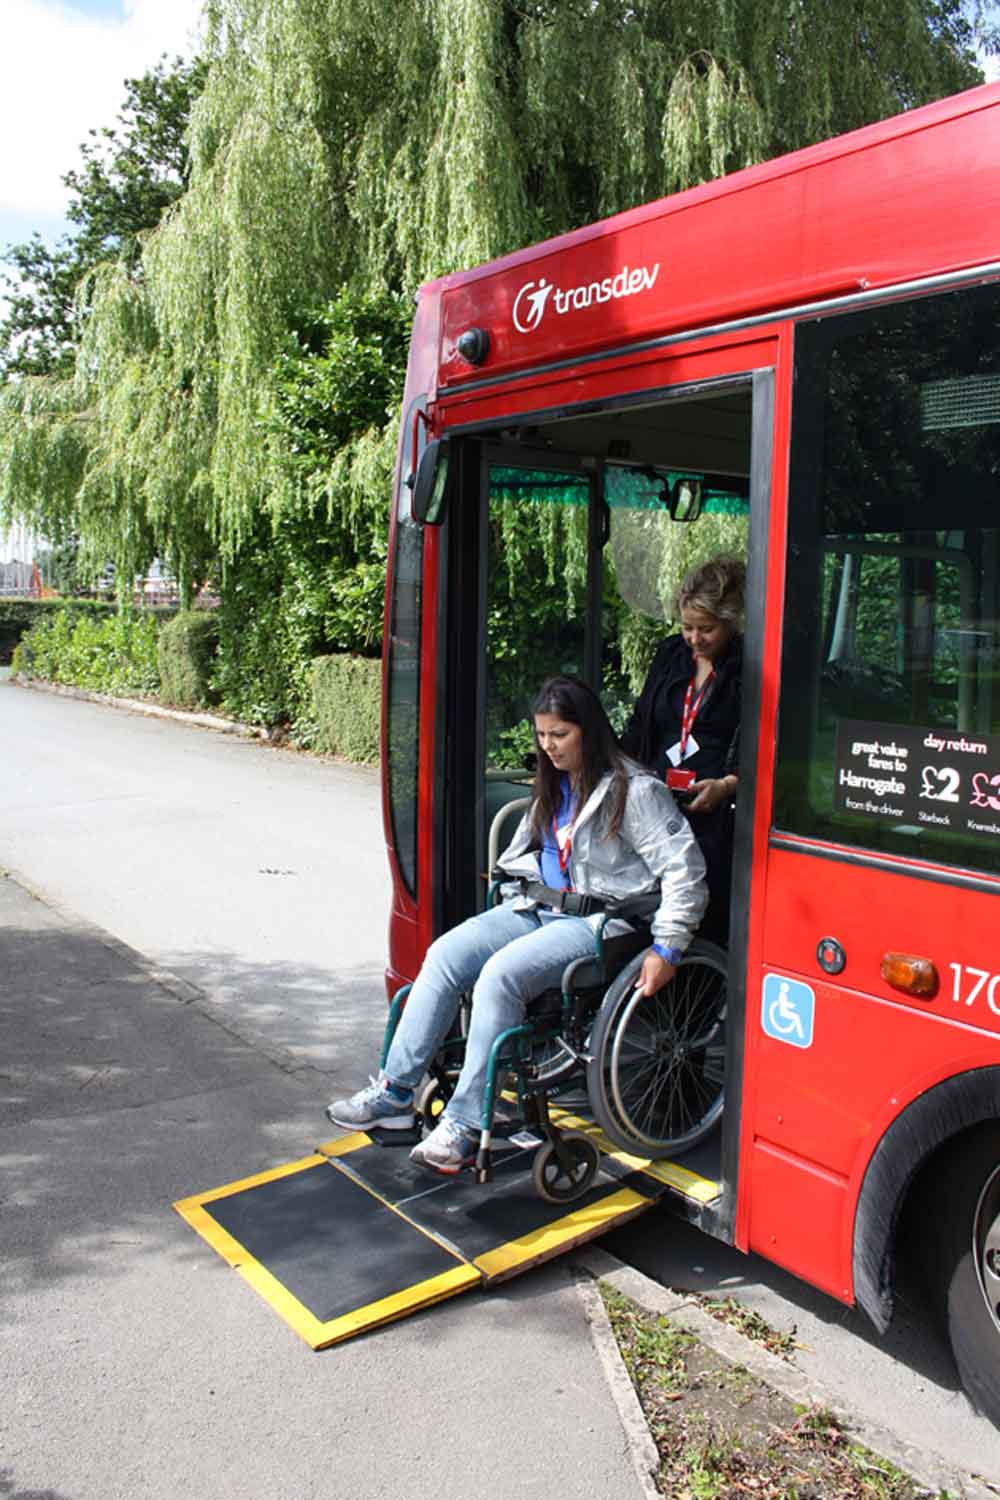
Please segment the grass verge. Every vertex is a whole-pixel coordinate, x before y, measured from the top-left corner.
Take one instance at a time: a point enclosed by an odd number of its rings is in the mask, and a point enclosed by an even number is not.
[[[947,1491],[929,1491],[888,1461],[852,1440],[832,1413],[819,1409],[803,1409],[778,1393],[743,1366],[731,1364],[667,1318],[650,1314],[603,1282],[598,1284],[621,1355],[642,1407],[659,1456],[658,1489],[672,1500],[861,1500],[951,1500]]]

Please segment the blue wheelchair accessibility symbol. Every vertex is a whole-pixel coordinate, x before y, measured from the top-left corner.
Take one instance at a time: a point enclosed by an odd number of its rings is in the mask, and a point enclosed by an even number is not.
[[[762,1004],[762,1025],[765,1033],[775,1039],[800,1048],[812,1046],[815,1008],[815,993],[809,985],[777,974],[769,974],[764,977]]]

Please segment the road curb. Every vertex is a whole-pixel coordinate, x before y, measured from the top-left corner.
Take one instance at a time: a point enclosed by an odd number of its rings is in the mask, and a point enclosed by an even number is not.
[[[845,1407],[841,1398],[818,1381],[708,1314],[696,1299],[663,1286],[594,1244],[577,1251],[573,1262],[579,1273],[607,1283],[651,1314],[668,1317],[730,1363],[742,1365],[763,1382],[796,1404],[819,1406],[834,1413],[853,1438],[897,1466],[936,1497],[943,1489],[954,1500],[997,1500],[1000,1489],[968,1472],[957,1470],[934,1453],[899,1439],[888,1429],[867,1420]],[[591,1295],[600,1303],[608,1334],[613,1341],[616,1367],[639,1404],[595,1285]],[[609,1376],[613,1396],[617,1402],[616,1385]]]
[[[18,686],[33,690],[114,707],[152,717],[163,718],[254,739],[268,739],[267,730],[209,713],[195,712],[162,706],[143,699],[120,697],[32,678],[19,674],[9,679]]]
[[[623,1429],[628,1456],[646,1500],[663,1500],[654,1478],[659,1469],[659,1454],[651,1435],[637,1393],[626,1368],[602,1298],[594,1279],[579,1267],[574,1266],[574,1277],[592,1339]]]

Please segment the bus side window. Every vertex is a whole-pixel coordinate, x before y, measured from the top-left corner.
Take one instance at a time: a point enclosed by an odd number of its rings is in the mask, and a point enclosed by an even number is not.
[[[984,799],[984,788],[1000,789],[1000,697],[996,694],[998,577],[1000,566],[1000,357],[995,334],[1000,292],[994,284],[801,325],[796,334],[796,393],[793,409],[789,542],[775,823],[787,831],[974,868],[1000,870],[1000,821]]]

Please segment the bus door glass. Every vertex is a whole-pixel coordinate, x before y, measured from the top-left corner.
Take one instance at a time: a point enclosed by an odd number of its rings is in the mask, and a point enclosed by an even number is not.
[[[674,597],[684,575],[699,563],[723,553],[746,561],[749,523],[749,472],[728,476],[668,468],[628,468],[610,464],[605,468],[604,493],[608,508],[608,540],[604,550],[605,630],[601,680],[602,698],[616,729],[621,731],[631,711],[656,648],[666,633],[680,628]],[[686,493],[697,495],[697,513],[690,521],[673,518],[669,501]],[[749,434],[744,457],[749,468]],[[744,419],[749,427],[749,400]]]
[[[484,701],[485,713],[485,807],[487,843],[482,871],[485,876],[516,828],[518,810],[530,789],[535,748],[530,706],[544,678],[558,672],[584,676],[587,653],[588,514],[593,477],[569,455],[561,461],[546,453],[526,462],[515,453],[487,460]]]
[[[848,1290],[850,1205],[878,1137],[917,1094],[995,1054],[1000,1008],[996,935],[1000,903],[1000,685],[997,680],[1000,549],[1000,290],[994,283],[801,324],[796,332],[786,587],[774,820],[768,864],[756,1114],[747,1126],[753,1172],[749,1213],[749,1243],[842,1296]],[[936,980],[920,993],[891,962],[893,954],[932,965]],[[969,1027],[995,1033],[975,1041]],[[968,1004],[977,973],[985,978]]]

